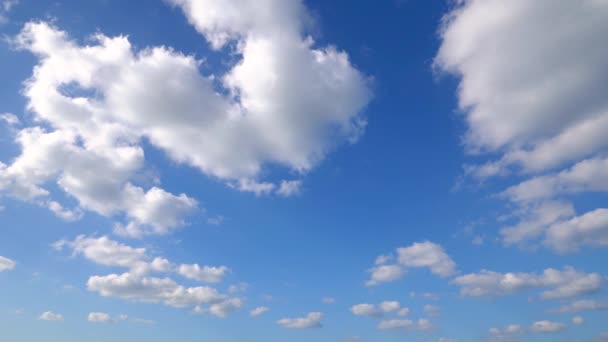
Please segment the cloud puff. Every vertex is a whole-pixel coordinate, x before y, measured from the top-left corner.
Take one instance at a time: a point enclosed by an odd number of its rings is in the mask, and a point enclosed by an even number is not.
[[[427,331],[431,329],[432,325],[430,321],[426,319],[419,319],[418,321],[414,321],[405,319],[391,319],[389,320],[384,320],[379,322],[377,326],[378,330],[412,330]]]
[[[397,248],[397,264],[391,264],[387,265],[386,263],[392,260],[392,256],[381,255],[376,260],[376,266],[368,270],[372,277],[366,283],[367,286],[374,286],[386,282],[391,282],[401,278],[405,275],[407,268],[418,268],[425,267],[430,269],[431,273],[435,274],[441,277],[446,277],[456,273],[456,264],[440,245],[428,241],[413,243],[412,246]]]
[[[105,297],[116,297],[129,300],[157,303],[162,303],[170,306],[179,307],[193,306],[203,304],[217,304],[227,299],[225,295],[220,294],[217,290],[209,287],[185,287],[168,278],[144,277],[127,272],[122,274],[112,274],[104,276],[93,276],[88,279],[87,286],[90,291],[96,292]]]
[[[63,315],[50,311],[46,311],[39,316],[39,320],[50,321],[64,321],[64,319]]]
[[[0,257],[0,272],[1,272],[14,269],[14,268],[16,264],[14,261],[8,258],[1,256]]]
[[[203,266],[202,268],[197,264],[183,264],[179,266],[178,271],[179,274],[187,278],[205,282],[210,283],[215,283],[222,282],[227,273],[231,271],[225,266],[214,267],[210,266]]]
[[[396,312],[401,316],[409,315],[409,309],[401,307],[401,303],[397,301],[384,301],[377,305],[371,304],[359,304],[351,306],[351,311],[354,315],[378,318],[382,317],[386,314]]]
[[[262,315],[269,311],[269,307],[265,307],[261,306],[263,307],[257,307],[251,310],[250,312],[250,316],[255,317],[261,316]]]
[[[89,322],[94,323],[113,323],[114,321],[109,314],[101,312],[92,312],[88,314],[87,319]]]
[[[306,317],[300,318],[284,318],[277,321],[277,325],[278,324],[286,328],[293,329],[302,329],[319,328],[323,326],[321,322],[323,315],[319,312],[310,312]]]
[[[94,238],[81,235],[73,241],[61,240],[53,244],[56,249],[71,248],[74,254],[81,254],[86,258],[101,265],[127,268],[129,271],[121,274],[97,275],[92,276],[88,279],[87,288],[91,291],[107,297],[115,297],[135,301],[159,303],[175,307],[183,307],[205,305],[210,305],[204,310],[218,317],[225,317],[232,312],[241,308],[242,300],[219,293],[214,287],[186,287],[167,277],[162,278],[150,276],[150,273],[177,273],[194,280],[216,283],[222,281],[228,268],[224,266],[218,267],[205,266],[201,267],[197,264],[183,264],[178,266],[163,258],[158,257],[152,258],[148,255],[145,248],[136,248],[117,242],[106,237]]]
[[[152,234],[165,234],[184,224],[184,217],[198,206],[196,201],[184,194],[174,195],[158,187],[146,188],[134,184],[135,176],[144,166],[143,140],[163,151],[174,161],[198,168],[202,173],[224,181],[236,189],[262,194],[274,192],[283,197],[300,192],[301,180],[258,181],[258,177],[266,164],[280,165],[300,173],[308,172],[339,144],[356,141],[366,127],[362,112],[372,97],[367,78],[352,66],[346,53],[334,47],[317,47],[312,39],[305,36],[303,23],[308,16],[306,8],[297,0],[259,2],[254,8],[239,0],[170,1],[181,8],[195,28],[216,48],[235,42],[235,62],[224,75],[200,75],[201,61],[166,47],[150,47],[136,52],[126,36],[110,37],[97,33],[89,46],[80,45],[62,31],[45,22],[28,22],[14,41],[15,47],[32,52],[39,60],[23,92],[28,101],[28,108],[43,125],[23,128],[16,137],[22,151],[11,165],[0,167],[0,192],[28,201],[45,201],[53,194],[43,185],[56,180],[59,188],[76,199],[79,207],[102,215],[127,219],[115,230],[120,234],[137,237]]]
[[[452,283],[461,287],[460,292],[462,296],[471,296],[475,297],[480,296],[505,295],[517,293],[526,289],[539,288],[546,288],[541,294],[541,298],[548,299],[571,298],[595,292],[600,290],[603,282],[603,277],[597,273],[585,273],[577,270],[571,267],[566,267],[562,270],[550,269],[544,270],[542,274],[530,273],[500,273],[491,271],[483,270],[479,273],[473,273],[460,276],[455,278]]]

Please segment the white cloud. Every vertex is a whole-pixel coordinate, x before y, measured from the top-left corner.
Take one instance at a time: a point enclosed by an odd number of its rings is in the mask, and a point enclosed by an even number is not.
[[[51,311],[46,311],[39,316],[39,320],[50,321],[63,321],[64,319],[64,317],[60,314],[55,313]]]
[[[496,327],[490,328],[487,337],[490,342],[505,342],[518,341],[520,336],[525,332],[525,329],[519,325],[515,324],[512,324],[504,328],[500,328]]]
[[[598,310],[608,310],[608,301],[588,300],[579,300],[562,306],[557,309],[548,310],[549,312],[562,314],[565,313],[570,313],[586,311]]]
[[[358,304],[351,307],[351,311],[354,315],[372,317],[382,317],[383,314],[382,310],[375,305],[371,304]]]
[[[222,318],[226,317],[233,312],[241,308],[242,306],[242,300],[238,298],[228,298],[218,303],[212,304],[209,308],[209,312],[214,316]]]
[[[90,46],[82,46],[69,38],[68,34],[44,22],[28,23],[14,40],[16,47],[32,52],[39,60],[23,92],[28,100],[28,109],[50,128],[27,127],[18,134],[23,151],[15,162],[0,171],[0,184],[3,192],[21,199],[44,198],[52,196],[44,184],[55,179],[62,190],[77,199],[80,207],[106,216],[119,217],[125,213],[127,221],[116,229],[118,233],[138,237],[149,234],[164,234],[184,224],[184,216],[196,207],[196,201],[183,194],[175,195],[158,188],[145,189],[132,184],[136,174],[144,165],[143,139],[163,151],[173,160],[198,168],[204,174],[224,180],[238,189],[259,194],[274,192],[282,196],[293,195],[299,191],[301,180],[274,182],[257,179],[266,164],[280,165],[301,174],[315,167],[338,144],[356,141],[366,125],[361,113],[372,97],[368,80],[351,65],[347,54],[333,47],[317,47],[312,39],[305,36],[302,23],[309,14],[298,0],[260,2],[253,7],[238,0],[208,0],[201,2],[176,0],[172,3],[182,8],[189,21],[217,48],[227,43],[235,43],[235,62],[224,75],[200,75],[200,61],[166,47],[151,47],[135,52],[126,36],[108,37],[98,33]]]
[[[13,270],[15,267],[16,263],[12,260],[8,258],[1,256],[0,257],[0,272],[6,271],[9,270]]]
[[[566,202],[554,201],[547,201],[539,204],[527,207],[523,212],[517,213],[521,220],[516,225],[505,227],[500,230],[503,240],[506,245],[517,244],[521,244],[527,242],[532,239],[541,236],[548,228],[552,224],[571,217],[575,214],[572,204]]]
[[[231,270],[225,266],[214,267],[208,266],[203,266],[202,268],[197,264],[181,264],[178,270],[179,274],[187,278],[209,283],[217,283],[222,282],[224,278]]]
[[[278,195],[286,197],[296,195],[300,193],[301,191],[302,181],[300,180],[282,180],[277,191],[276,191]]]
[[[306,317],[300,318],[286,318],[278,320],[276,323],[286,328],[295,329],[302,329],[319,328],[323,326],[321,322],[323,314],[319,312],[310,312]]]
[[[113,323],[114,321],[109,314],[101,312],[91,312],[90,314],[89,312],[87,319],[89,322],[96,323]]]
[[[428,242],[415,243],[408,247],[397,248],[398,262],[406,267],[426,267],[430,268],[431,272],[442,277],[453,275],[456,271],[456,264],[447,254],[442,247],[437,244],[426,241]]]
[[[537,149],[547,140],[576,126],[608,114],[608,103],[602,90],[607,81],[608,51],[594,43],[608,30],[608,12],[606,4],[600,1],[577,1],[556,3],[550,0],[534,1],[518,0],[506,2],[497,0],[489,1],[470,0],[460,2],[445,19],[441,32],[442,43],[435,61],[437,67],[461,77],[459,96],[460,108],[466,111],[469,128],[465,141],[469,147],[496,150],[509,147],[516,150],[528,143]],[[576,146],[564,151],[559,144],[545,151],[541,159],[533,162],[543,165],[552,165],[577,153],[580,142],[585,136],[569,136]],[[518,160],[531,169],[534,158]],[[555,25],[566,22],[571,25]]]
[[[254,317],[258,317],[264,314],[270,310],[268,309],[270,308],[266,307],[261,306],[263,307],[257,307],[251,310],[250,312],[250,316]]]
[[[608,209],[600,208],[586,213],[580,216],[574,217],[569,220],[555,223],[548,228],[544,242],[548,246],[560,252],[570,252],[577,251],[583,246],[608,246]]]
[[[110,266],[118,266],[133,269],[142,267],[145,263],[146,255],[146,248],[134,248],[120,243],[105,236],[97,238],[87,237],[81,234],[73,241],[60,240],[52,245],[59,251],[66,246],[72,249],[74,254],[80,254],[89,260],[101,265]]]
[[[392,320],[384,320],[378,323],[377,328],[381,330],[390,330],[403,329],[410,328],[413,326],[414,322],[410,320],[390,319]]]
[[[105,297],[115,297],[129,300],[156,303],[162,303],[169,306],[178,307],[194,306],[204,304],[218,304],[226,300],[227,296],[219,293],[216,289],[209,287],[185,287],[168,278],[146,277],[133,274],[127,272],[122,274],[112,274],[104,276],[93,276],[88,279],[87,286],[90,291],[96,292]]]
[[[594,43],[608,28],[608,5],[602,1],[580,0],[556,4],[550,0],[530,1],[467,0],[456,2],[451,12],[445,17],[441,32],[442,43],[435,60],[435,66],[440,70],[455,74],[460,78],[458,97],[460,109],[464,112],[468,129],[464,141],[469,151],[485,153],[499,158],[481,165],[466,165],[466,173],[482,179],[516,172],[528,178],[500,193],[530,216],[521,218],[520,224],[501,230],[505,244],[525,243],[547,234],[553,224],[573,233],[562,240],[546,239],[545,245],[560,252],[577,251],[582,245],[607,246],[606,224],[577,229],[567,223],[576,214],[572,206],[560,198],[593,192],[606,192],[608,188],[608,162],[605,156],[608,149],[608,101],[604,95],[608,71],[608,51]],[[561,213],[539,213],[547,203],[562,204]],[[597,218],[603,209],[587,213]]]
[[[419,319],[418,321],[414,321],[405,319],[390,319],[388,320],[384,320],[378,323],[377,328],[380,330],[411,330],[428,331],[432,329],[432,325],[430,321],[425,319]]]
[[[89,278],[87,284],[88,289],[103,296],[120,298],[129,300],[156,303],[162,303],[169,306],[180,307],[210,305],[205,310],[218,317],[224,317],[243,306],[241,299],[227,296],[210,287],[186,287],[177,283],[172,279],[166,277],[162,278],[149,276],[151,272],[160,273],[176,272],[188,278],[208,282],[220,282],[227,271],[226,267],[215,267],[205,266],[201,267],[197,264],[176,266],[168,260],[160,257],[151,258],[146,252],[146,248],[134,248],[112,240],[107,237],[93,238],[80,235],[73,241],[60,240],[52,245],[57,249],[61,249],[67,246],[72,249],[74,254],[81,254],[86,258],[101,265],[127,268],[130,271],[120,274],[111,274],[104,276],[94,275]]]
[[[367,271],[371,274],[371,278],[366,283],[367,286],[373,286],[377,285],[381,283],[390,282],[400,279],[406,274],[405,270],[399,265],[382,265],[371,268]]]
[[[580,325],[584,324],[585,321],[583,317],[579,316],[576,316],[572,318],[572,323],[575,325]]]
[[[401,307],[401,306],[400,302],[396,301],[385,301],[381,303],[380,302],[379,306],[382,311],[386,313],[394,312],[399,310]]]
[[[461,287],[460,292],[462,296],[482,296],[505,295],[517,293],[526,289],[540,288],[545,290],[541,293],[541,297],[545,299],[571,298],[595,292],[601,289],[603,278],[599,273],[585,273],[577,270],[571,267],[565,267],[563,270],[549,269],[544,270],[542,274],[530,273],[501,273],[484,270],[478,273],[467,274],[455,278],[452,283]]]
[[[416,268],[425,267],[429,268],[432,273],[442,277],[446,277],[456,273],[456,264],[440,245],[427,241],[423,242],[414,243],[410,246],[406,247],[397,248],[397,260],[398,264],[385,264],[393,259],[392,255],[382,255],[376,258],[376,266],[368,270],[372,277],[366,282],[366,286],[374,286],[381,283],[390,282],[400,279],[405,275],[408,268]]]
[[[543,321],[539,321],[535,322],[531,325],[529,329],[533,332],[546,333],[550,333],[557,332],[563,330],[567,328],[567,325],[560,323],[544,320]]]

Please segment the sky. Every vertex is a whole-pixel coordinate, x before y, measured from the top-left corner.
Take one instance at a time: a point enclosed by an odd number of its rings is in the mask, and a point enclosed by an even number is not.
[[[608,245],[608,62],[608,2],[601,0],[541,1],[513,0],[383,0],[379,1],[315,0],[156,0],[142,1],[0,0],[0,302],[0,341],[211,341],[216,342],[325,341],[608,341],[607,249]]]

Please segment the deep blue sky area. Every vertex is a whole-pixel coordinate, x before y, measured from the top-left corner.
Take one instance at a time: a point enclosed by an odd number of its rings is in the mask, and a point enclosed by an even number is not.
[[[587,70],[606,71],[606,50],[592,50],[585,70],[575,66],[576,54],[539,61],[546,51],[569,44],[568,39],[591,40],[606,33],[607,25],[583,25],[608,19],[608,10],[602,3],[589,15],[590,0],[573,1],[571,5],[531,4],[519,0],[510,5],[496,1],[396,0],[368,1],[262,1],[256,6],[247,1],[200,0],[201,7],[187,7],[198,0],[96,1],[0,0],[0,78],[0,290],[0,341],[168,341],[377,341],[604,341],[606,253],[608,234],[601,207],[606,199],[603,179],[608,163],[582,176],[556,177],[583,162],[603,162],[604,144],[580,144],[585,151],[565,159],[586,135],[577,130],[557,152],[565,161],[526,171],[526,166],[548,158],[549,148],[529,161],[510,161],[514,154],[530,151],[589,118],[603,118],[607,104],[585,117],[587,108],[551,118],[559,100],[577,102],[586,88],[606,94],[606,79]],[[127,36],[134,55],[158,46],[200,61],[194,77],[208,77],[218,97],[250,117],[273,118],[284,125],[275,131],[242,133],[232,140],[189,141],[179,146],[188,158],[176,158],[158,140],[173,142],[188,126],[208,133],[205,121],[212,111],[204,100],[186,127],[165,123],[183,120],[180,111],[159,112],[167,121],[157,124],[155,109],[113,108],[103,81],[76,96],[88,97],[98,111],[84,112],[73,126],[60,126],[70,109],[52,101],[53,85],[65,82],[76,71],[88,77],[87,65],[109,63],[102,56],[82,57],[84,45],[99,45],[91,36],[97,33],[108,37]],[[296,91],[292,98],[271,94],[257,101],[283,106],[277,113],[247,107],[245,86],[267,76],[261,66],[239,88],[227,89],[221,78],[257,56],[241,50],[260,39],[277,45],[259,58],[272,64],[273,52],[289,49],[288,38],[301,45],[279,58],[314,49],[328,59],[328,45],[348,55],[347,69],[334,68],[336,78],[352,71],[359,75],[343,85],[326,72],[303,71],[320,80],[321,95],[310,99],[305,91]],[[98,208],[113,205],[111,197],[96,199],[112,191],[110,184],[80,192],[64,186],[71,179],[84,186],[94,178],[123,177],[106,168],[108,160],[80,175],[81,155],[101,153],[86,145],[103,133],[78,131],[90,121],[123,124],[136,139],[128,143],[143,150],[142,164],[117,183],[142,189],[161,188],[167,201],[177,201],[179,194],[196,202],[187,212],[175,214],[177,223],[157,223],[172,216],[174,207],[147,202],[134,209],[132,196],[106,212]],[[198,166],[190,157],[228,156],[232,160],[244,157],[267,134],[285,139],[253,156],[261,167],[253,174],[226,176]],[[289,156],[308,158],[307,146],[322,146],[323,153],[304,171],[274,152],[290,146],[291,109],[304,126],[315,119],[319,134],[304,135]],[[66,137],[75,133],[79,138],[66,146],[83,152],[61,160],[61,152],[43,149],[43,137],[35,137],[29,150],[17,141],[35,127]],[[44,45],[46,57],[36,54],[33,42],[18,42],[33,22],[54,32],[63,30],[69,49],[36,31],[28,33]],[[321,131],[333,116],[345,117],[349,126],[364,117],[366,127],[354,141],[335,131]],[[545,192],[532,200],[518,201],[507,188],[540,177],[550,179],[525,193]],[[173,101],[170,80],[159,84],[137,83],[150,100]],[[216,290],[223,297],[209,301],[183,294],[184,305],[173,302],[180,291]],[[564,80],[550,70],[562,66],[576,85],[554,94],[552,86]],[[139,229],[158,228],[157,232],[129,237],[114,228],[132,223]],[[236,34],[219,50],[210,45],[212,30]],[[322,101],[338,106],[353,103],[357,111],[316,112]],[[27,197],[17,191],[22,183],[46,189],[49,194]],[[95,286],[93,277],[128,276],[130,282]],[[137,60],[123,62],[124,69],[109,69],[108,81],[136,69]],[[550,33],[552,18],[559,20],[568,12],[573,26]],[[45,83],[44,77],[56,77],[37,98],[27,93],[28,86]],[[247,180],[274,187],[257,194],[238,185]],[[543,133],[544,120],[563,120],[558,132]],[[488,176],[474,173],[498,159],[500,171]],[[596,306],[556,313],[550,311],[582,301]],[[285,194],[278,190],[282,180],[295,180],[295,191]],[[51,200],[76,217],[64,217],[50,210]],[[161,271],[153,268],[153,258],[165,258],[171,266]],[[104,145],[109,156],[129,138]],[[207,280],[204,265],[221,273],[219,279]],[[276,69],[276,80],[300,67],[293,63],[291,69]],[[290,79],[279,86],[301,90],[298,80]],[[369,100],[348,92],[357,87],[367,90]],[[512,228],[526,236],[510,241],[507,232]],[[206,89],[184,95],[207,100]],[[182,266],[200,265],[198,278]],[[593,224],[580,218],[585,213],[598,214]],[[310,47],[300,44],[308,35],[315,41]],[[131,109],[142,121],[125,118]],[[297,19],[307,23],[304,30],[297,29]],[[388,309],[388,302],[397,302],[398,309]],[[486,143],[504,136],[500,144]]]

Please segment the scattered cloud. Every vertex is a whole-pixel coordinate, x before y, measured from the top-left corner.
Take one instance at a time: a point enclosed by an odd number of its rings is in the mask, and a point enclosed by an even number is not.
[[[400,279],[406,274],[406,270],[410,268],[419,268],[424,267],[429,268],[432,273],[441,277],[446,277],[456,273],[456,264],[440,245],[428,241],[413,243],[412,246],[397,248],[397,264],[384,264],[393,259],[389,256],[383,255],[376,259],[376,266],[368,270],[372,277],[366,283],[367,286],[374,286],[381,283],[390,282]]]
[[[88,314],[87,320],[92,323],[103,323],[105,324],[110,323],[114,323],[114,321],[109,314],[101,312],[92,312]]]
[[[264,314],[269,311],[269,309],[268,307],[260,306],[262,307],[257,307],[251,310],[250,312],[250,316],[254,317],[258,317]]]
[[[562,314],[567,313],[572,313],[586,311],[595,311],[608,310],[608,301],[588,300],[579,300],[565,305],[560,307],[556,309],[549,310],[549,312]]]
[[[321,322],[323,315],[319,312],[310,312],[306,317],[300,318],[284,318],[277,321],[277,323],[285,328],[294,329],[302,329],[319,328],[323,326]]]
[[[64,321],[64,319],[63,315],[50,311],[46,311],[39,316],[39,320],[50,321]]]
[[[1,272],[14,269],[16,264],[15,261],[11,260],[11,259],[1,256],[0,257],[0,272]]]
[[[542,274],[530,273],[500,273],[491,271],[483,270],[479,273],[473,273],[460,276],[455,278],[452,283],[461,287],[460,292],[462,296],[498,296],[512,294],[520,292],[526,289],[538,288],[545,289],[541,294],[541,298],[548,299],[571,298],[595,292],[601,289],[603,281],[603,277],[597,273],[586,273],[577,270],[571,267],[566,267],[562,270],[552,269],[545,269]]]

